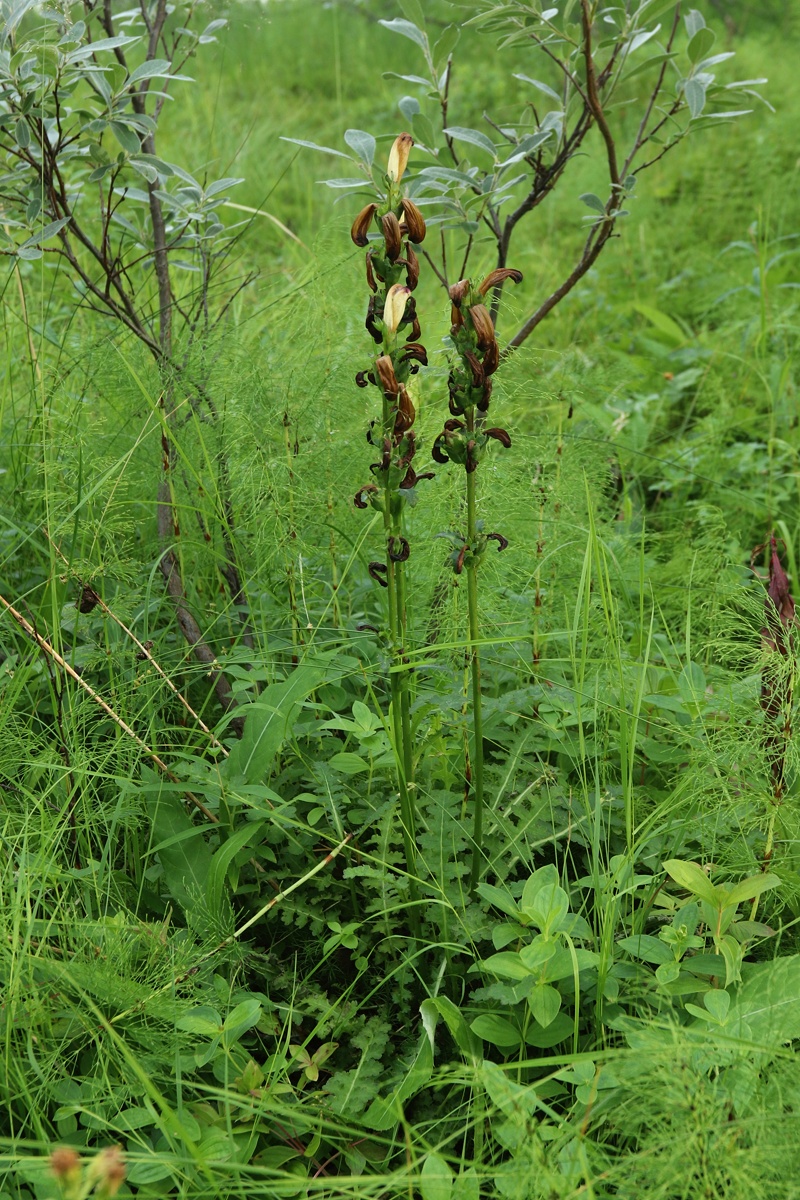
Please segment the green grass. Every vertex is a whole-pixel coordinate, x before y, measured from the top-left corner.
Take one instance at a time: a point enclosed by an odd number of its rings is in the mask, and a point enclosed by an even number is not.
[[[764,586],[751,571],[751,553],[775,531],[793,588],[800,559],[797,268],[800,228],[795,131],[800,101],[790,39],[800,26],[799,6],[733,6],[736,78],[769,76],[769,109],[691,139],[640,179],[631,215],[596,267],[498,375],[491,418],[511,429],[512,448],[487,458],[478,474],[481,517],[511,543],[480,566],[480,614],[486,801],[481,889],[470,897],[472,809],[463,774],[470,727],[465,584],[456,587],[444,532],[463,524],[462,481],[445,468],[409,512],[408,616],[418,832],[416,879],[409,879],[398,812],[383,596],[366,571],[381,550],[380,517],[351,504],[368,477],[370,397],[351,382],[367,360],[362,259],[347,236],[356,205],[317,182],[341,166],[279,139],[286,135],[338,147],[348,126],[379,134],[381,155],[404,122],[395,105],[407,85],[380,73],[418,71],[413,45],[375,25],[370,6],[287,2],[232,7],[227,31],[190,61],[196,81],[169,110],[160,152],[170,160],[245,179],[230,198],[280,220],[254,215],[237,247],[235,272],[259,275],[234,301],[202,365],[222,418],[213,426],[194,413],[180,429],[176,502],[187,599],[252,719],[241,744],[222,715],[206,672],[188,654],[161,586],[155,500],[160,473],[159,374],[138,347],[84,307],[46,258],[7,274],[0,387],[0,592],[78,673],[85,687],[52,663],[7,614],[0,625],[0,1200],[46,1200],[89,1193],[60,1188],[47,1159],[55,1146],[72,1146],[89,1161],[109,1143],[123,1146],[129,1178],[119,1195],[192,1198],[314,1195],[440,1199],[796,1197],[799,877],[797,739],[788,737],[784,802],[773,805],[762,688],[771,687],[795,713],[796,637],[785,656],[764,647]],[[499,328],[508,336],[572,265],[582,239],[580,194],[598,186],[593,152],[520,233],[513,260],[526,279],[504,297]],[[451,102],[457,123],[513,117],[523,53],[488,54],[476,30],[464,30]],[[775,873],[775,886],[737,905],[745,949],[741,983],[729,974],[711,916],[662,867],[671,860],[702,862],[719,885]],[[444,417],[446,307],[429,277],[417,292],[432,369],[416,383],[420,471]],[[247,587],[254,646],[248,648],[223,579],[221,455],[229,461],[237,558]],[[225,747],[215,749],[154,668],[102,608],[78,612],[79,581],[91,584],[150,652]],[[537,938],[554,911],[555,977],[525,983]],[[682,928],[698,938],[674,976],[657,972]],[[96,703],[99,695],[141,741],[137,742]],[[479,247],[474,271],[493,265],[489,246]],[[141,742],[169,766],[160,774]]]

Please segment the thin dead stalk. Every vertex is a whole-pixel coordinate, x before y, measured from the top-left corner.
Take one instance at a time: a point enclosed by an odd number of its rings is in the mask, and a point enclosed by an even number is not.
[[[227,758],[230,752],[217,738],[181,692],[174,684],[155,658],[146,644],[142,643],[133,631],[118,617],[93,588],[82,580],[79,576],[75,577],[82,590],[81,599],[97,607],[116,624],[137,647],[141,657],[148,661],[185,709],[208,737],[213,745]],[[46,529],[42,529],[46,538],[56,553],[69,569],[70,564],[58,545],[52,539]]]
[[[35,644],[83,689],[92,698],[126,735],[132,739],[170,781],[177,784],[182,783],[153,749],[146,744],[139,736],[54,648],[13,605],[0,594],[0,603]],[[206,818],[214,824],[219,824],[218,818],[192,793],[187,790],[184,794]]]

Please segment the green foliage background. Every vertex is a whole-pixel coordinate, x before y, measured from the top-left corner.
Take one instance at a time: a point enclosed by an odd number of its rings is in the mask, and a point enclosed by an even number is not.
[[[400,929],[408,898],[385,763],[383,650],[380,603],[364,569],[381,539],[351,499],[368,474],[367,399],[351,382],[364,357],[362,257],[348,239],[352,208],[318,183],[328,166],[281,136],[340,146],[345,127],[372,129],[383,152],[403,122],[395,104],[404,86],[381,71],[414,72],[414,48],[375,23],[392,5],[286,2],[231,7],[227,31],[196,60],[190,101],[170,107],[161,153],[243,179],[225,216],[253,218],[237,249],[237,272],[259,274],[235,299],[203,365],[224,416],[218,429],[191,418],[181,432],[180,547],[191,602],[243,696],[279,681],[312,645],[335,652],[326,683],[312,686],[327,717],[366,704],[376,723],[356,745],[302,710],[286,747],[227,813],[218,763],[157,678],[110,621],[75,612],[76,576],[94,585],[212,724],[218,719],[208,679],[186,655],[157,578],[158,374],[139,349],[87,312],[45,258],[5,275],[0,373],[0,588],[174,768],[181,785],[164,784],[81,690],[61,685],[8,620],[0,628],[0,1031],[0,1198],[45,1200],[60,1195],[45,1158],[55,1144],[124,1144],[131,1170],[124,1194],[168,1196],[422,1195],[424,1200],[512,1197],[797,1197],[797,977],[762,985],[772,1007],[792,1010],[784,1026],[704,1028],[640,971],[621,975],[628,1002],[609,1026],[566,985],[563,1040],[529,1049],[538,1091],[521,1067],[497,1079],[502,1045],[477,1056],[465,1023],[439,1013],[434,1075],[426,1074],[419,1000],[438,975],[471,989],[468,965],[489,956],[499,915],[465,899],[468,845],[458,761],[464,737],[464,602],[439,533],[459,523],[459,480],[441,471],[413,513],[412,653],[421,688],[416,731],[427,773],[420,794],[427,947],[418,953]],[[490,874],[519,900],[528,873],[552,861],[598,938],[633,931],[635,902],[610,884],[631,813],[638,833],[635,871],[651,881],[665,858],[701,859],[734,880],[761,871],[771,815],[761,720],[763,588],[750,571],[751,551],[776,530],[795,590],[800,549],[797,316],[800,209],[797,144],[799,3],[706,5],[743,78],[769,76],[769,109],[691,140],[644,177],[629,220],[596,268],[499,374],[493,410],[512,433],[512,450],[483,469],[482,514],[512,545],[481,568],[487,719],[494,814],[488,834]],[[526,281],[503,299],[500,328],[508,335],[569,268],[582,240],[580,193],[592,190],[598,167],[588,155],[517,243],[514,260]],[[796,744],[791,743],[787,797],[772,826],[779,898],[764,902],[775,937],[757,943],[737,1001],[743,1021],[760,966],[781,955],[796,966],[800,890]],[[487,55],[477,32],[464,30],[451,102],[465,126],[515,110],[519,52]],[[419,388],[419,440],[427,446],[441,427],[448,313],[430,280],[418,291],[432,367]],[[257,641],[251,654],[221,584],[219,453],[228,451],[240,558]],[[180,978],[274,894],[302,877],[345,832],[361,831],[355,846],[192,976]],[[222,834],[193,825],[178,798],[188,785],[221,815]],[[223,865],[218,891],[203,892],[213,860],[236,830],[259,827]],[[330,766],[341,748],[374,758],[367,776]],[[376,1104],[407,1085],[405,1111],[382,1122]],[[40,530],[69,550],[69,574]]]

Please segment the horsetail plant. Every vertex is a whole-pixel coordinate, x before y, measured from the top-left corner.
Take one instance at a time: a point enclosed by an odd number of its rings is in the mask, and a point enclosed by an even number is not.
[[[419,278],[419,263],[412,246],[423,242],[427,228],[418,208],[402,194],[401,182],[414,140],[405,132],[393,142],[384,179],[386,191],[360,211],[352,226],[351,237],[357,246],[366,248],[366,280],[371,293],[365,324],[376,345],[376,356],[355,376],[358,387],[377,386],[382,396],[380,415],[370,422],[366,441],[378,451],[378,460],[371,465],[373,480],[358,490],[353,501],[358,509],[372,507],[383,514],[386,560],[369,563],[369,575],[387,591],[391,665],[390,678],[392,723],[398,766],[398,779],[405,854],[412,898],[416,898],[416,853],[413,748],[410,709],[409,675],[405,644],[407,635],[405,567],[411,548],[403,530],[405,505],[414,502],[417,482],[434,476],[430,473],[417,475],[412,464],[416,449],[415,408],[407,389],[409,378],[428,362],[425,348],[420,342],[420,328],[413,294]]]
[[[484,302],[486,295],[509,279],[517,283],[522,280],[521,272],[506,267],[493,270],[477,287],[467,278],[449,288],[451,303],[451,339],[458,358],[452,363],[448,379],[450,416],[434,443],[432,457],[439,463],[453,462],[464,467],[466,478],[467,537],[454,533],[453,569],[458,576],[466,569],[468,608],[468,657],[471,677],[474,754],[474,773],[466,763],[466,780],[474,785],[473,851],[470,886],[473,893],[480,879],[481,867],[484,794],[484,764],[477,572],[489,542],[495,540],[502,552],[509,542],[498,532],[483,533],[483,522],[477,518],[476,470],[490,442],[496,440],[507,449],[512,444],[509,435],[502,427],[484,427],[492,392],[492,376],[499,366],[500,356],[492,317]]]

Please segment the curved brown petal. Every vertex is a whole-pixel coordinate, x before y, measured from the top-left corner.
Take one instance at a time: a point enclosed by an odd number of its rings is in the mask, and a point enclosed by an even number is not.
[[[454,566],[454,570],[457,575],[462,574],[465,556],[468,548],[467,544],[463,545],[459,553]]]
[[[408,393],[404,386],[400,384],[398,395],[398,405],[395,419],[394,432],[396,436],[401,435],[411,428],[414,422],[416,413],[414,406]]]
[[[410,557],[410,547],[407,539],[401,535],[391,535],[388,541],[388,554],[392,561],[397,562],[404,562]],[[399,549],[395,549],[395,543],[399,544]]]
[[[409,430],[405,438],[405,449],[402,455],[398,460],[396,465],[399,469],[408,465],[414,457],[416,452],[416,435],[413,430]]]
[[[470,288],[470,279],[462,279],[448,289],[451,301],[454,307],[459,308]]]
[[[407,342],[417,342],[421,335],[421,328],[415,311],[412,320],[411,330],[407,338]]]
[[[403,223],[407,230],[409,240],[415,244],[420,244],[426,236],[426,225],[419,208],[410,200],[404,198],[401,202],[403,213]]]
[[[485,376],[483,366],[472,352],[468,351],[463,354],[463,357],[469,366],[472,374],[473,387],[479,387],[483,385],[485,381]]]
[[[484,430],[485,437],[497,440],[506,448],[510,448],[511,444],[511,439],[507,431],[498,427],[493,427]]]
[[[499,365],[499,348],[496,339],[489,345],[484,355],[482,362],[484,373],[488,376],[494,373],[497,369]]]
[[[498,542],[498,552],[503,552],[508,546],[508,540],[502,535],[496,532],[493,532],[486,535],[486,540],[494,540]]]
[[[494,327],[489,310],[482,304],[470,306],[469,311],[470,319],[476,334],[479,348],[483,351],[487,350],[492,342],[496,341]]]
[[[379,379],[380,385],[386,394],[392,397],[397,395],[399,387],[391,357],[387,355],[382,355],[375,361],[375,366]]]
[[[476,406],[480,412],[484,412],[488,411],[492,390],[492,378],[490,377],[485,380],[482,396],[478,400]]]
[[[445,452],[443,447],[444,439],[444,435],[440,434],[436,439],[433,445],[431,453],[435,462],[442,464],[448,464],[449,458]]]
[[[368,573],[373,580],[383,587],[388,587],[388,583],[386,576],[388,568],[384,563],[377,561],[373,561],[368,564]]]
[[[375,342],[379,344],[383,342],[383,334],[375,324],[375,298],[373,295],[370,299],[365,320],[365,326]]]
[[[420,343],[416,342],[407,342],[404,347],[401,357],[401,361],[405,362],[411,360],[421,363],[424,367],[428,365],[428,361],[426,348]]]
[[[523,278],[522,272],[516,269],[502,268],[498,268],[494,270],[483,280],[478,289],[481,295],[485,296],[490,290],[507,280],[511,280],[516,284],[521,282]]]
[[[401,254],[402,246],[400,225],[397,217],[392,211],[381,218],[382,227],[387,257],[394,263]]]
[[[375,274],[373,270],[372,259],[372,251],[368,250],[365,258],[367,284],[372,292],[377,292],[377,284],[375,278]]]
[[[405,262],[407,268],[406,275],[406,284],[411,290],[415,289],[418,283],[420,270],[418,258],[410,245],[406,246],[406,255],[405,260],[401,259],[398,262]]]
[[[377,208],[377,203],[370,203],[362,209],[354,221],[351,228],[351,238],[356,245],[360,247],[365,247],[368,243],[368,239],[367,235]]]
[[[366,509],[368,506],[368,502],[364,497],[378,492],[378,487],[374,484],[367,484],[360,488],[356,493],[354,497],[354,505],[360,509]]]
[[[350,228],[350,236],[357,246],[366,246],[368,241],[367,235],[378,206],[377,204],[367,204],[366,208],[361,209]]]

